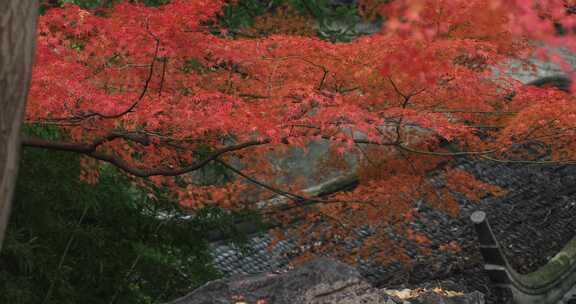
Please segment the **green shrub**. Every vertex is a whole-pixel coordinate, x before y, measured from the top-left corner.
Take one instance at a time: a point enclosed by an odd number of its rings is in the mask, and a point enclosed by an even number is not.
[[[80,169],[78,154],[24,148],[11,221],[3,250],[0,257],[0,303],[22,304],[27,303],[128,303],[152,303],[173,299],[186,293],[195,287],[218,276],[212,266],[205,239],[205,228],[219,224],[202,218],[189,221],[169,219],[157,215],[162,214],[179,214],[179,208],[165,200],[153,201],[143,192],[134,187],[128,179],[110,167],[102,171],[98,185],[89,185],[79,180]]]

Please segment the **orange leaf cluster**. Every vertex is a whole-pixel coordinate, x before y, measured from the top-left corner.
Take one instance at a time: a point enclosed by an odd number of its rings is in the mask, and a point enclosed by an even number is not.
[[[292,7],[287,5],[283,5],[268,13],[256,17],[254,23],[247,32],[260,36],[275,35],[273,34],[291,35],[306,36],[311,37],[315,35],[317,31],[315,27],[315,21],[309,16],[304,16],[300,14]]]
[[[448,165],[454,156],[470,155],[503,162],[530,158],[530,153],[520,151],[527,145],[539,145],[555,162],[576,160],[576,101],[572,95],[551,88],[527,89],[503,74],[510,59],[526,60],[536,48],[533,40],[576,50],[574,35],[557,36],[554,23],[571,29],[576,22],[568,1],[482,0],[422,0],[362,1],[367,18],[375,8],[386,18],[382,32],[347,43],[332,43],[310,36],[309,21],[285,10],[258,18],[254,31],[274,34],[264,37],[235,39],[214,33],[215,19],[230,0],[195,1],[175,0],[164,6],[151,7],[125,2],[96,14],[73,5],[49,10],[39,21],[37,54],[26,117],[27,123],[58,125],[64,142],[50,143],[38,141],[29,144],[79,152],[90,158],[115,165],[133,175],[149,178],[158,185],[172,189],[173,197],[192,210],[213,203],[232,209],[256,208],[257,201],[272,195],[252,190],[256,184],[278,196],[289,197],[289,203],[263,210],[275,221],[288,225],[300,220],[302,224],[292,231],[320,245],[310,246],[316,253],[348,255],[343,245],[361,227],[369,226],[377,232],[355,255],[407,259],[388,237],[393,232],[406,232],[403,223],[411,219],[414,201],[423,200],[454,215],[459,209],[451,194],[456,190],[477,201],[487,195],[502,195],[502,190],[482,182],[459,170],[443,170],[446,186],[438,190],[429,177]],[[361,182],[354,191],[327,198],[308,200],[298,193],[283,193],[291,187],[278,183],[278,171],[269,160],[273,152],[282,155],[320,141],[328,142],[332,148],[323,165],[335,169],[349,168],[345,156],[355,155],[359,161],[357,172]],[[223,168],[250,182],[236,181],[227,185],[198,183],[192,172],[223,161],[231,165]],[[98,165],[84,161],[84,179],[95,182]],[[412,234],[414,241],[427,243],[420,235]]]

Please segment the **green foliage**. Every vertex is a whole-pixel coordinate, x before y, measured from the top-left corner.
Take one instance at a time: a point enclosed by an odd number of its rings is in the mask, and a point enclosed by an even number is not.
[[[336,21],[338,20],[343,21],[348,18],[356,14],[356,4],[342,4],[336,5],[331,3],[333,2],[329,0],[289,0],[288,2],[296,9],[301,12],[310,15],[318,20],[329,20]]]
[[[255,17],[263,14],[271,8],[276,6],[284,1],[281,0],[272,0],[268,1],[254,0],[241,0],[235,5],[230,5],[225,8],[220,19],[220,25],[225,28],[234,30],[249,27],[253,24]]]
[[[58,0],[59,4],[69,3],[73,3],[87,9],[91,9],[103,7],[109,7],[115,3],[122,2],[122,0]],[[157,6],[165,4],[169,2],[169,0],[129,0],[129,2],[135,2],[142,3],[148,6]]]
[[[274,12],[275,9],[283,5],[288,5],[292,7],[300,14],[310,16],[315,19],[318,25],[318,36],[322,38],[335,42],[344,41],[349,41],[358,36],[359,33],[355,31],[355,27],[360,21],[355,4],[341,4],[335,5],[329,0],[239,0],[236,4],[225,7],[219,20],[219,26],[233,31],[251,27],[254,23],[255,18],[266,13]],[[159,6],[167,3],[171,0],[52,0],[52,6],[58,6],[67,3],[73,3],[87,9],[94,9],[104,7],[109,7],[116,3],[124,1],[137,2],[150,6]]]
[[[278,7],[284,5],[288,5],[294,8],[299,14],[310,16],[315,19],[318,25],[318,33],[319,37],[335,42],[345,41],[349,41],[358,36],[359,33],[355,31],[355,26],[361,21],[355,4],[341,4],[335,5],[331,0],[271,0],[267,1],[257,0],[239,0],[237,5],[229,6],[225,9],[224,13],[220,20],[221,26],[230,29],[235,30],[252,26],[255,17],[274,11]]]
[[[358,32],[355,31],[355,27],[361,20],[358,14],[356,4],[341,4],[335,5],[331,0],[289,0],[290,4],[299,11],[305,14],[312,16],[318,23],[318,36],[324,39],[334,42],[344,42],[349,41],[358,36]]]
[[[205,239],[207,228],[219,225],[217,217],[199,216],[193,220],[182,220],[180,216],[165,216],[181,214],[178,208],[164,199],[152,200],[150,196],[134,187],[129,180],[110,167],[102,170],[99,184],[91,185],[81,182],[78,178],[80,171],[78,156],[74,154],[31,149],[24,149],[22,158],[20,176],[17,186],[15,204],[7,237],[0,260],[0,303],[22,304],[27,303],[155,303],[178,297],[210,279],[216,278],[217,274],[211,267]],[[47,131],[46,137],[58,136],[53,132]]]
[[[72,3],[80,6],[84,8],[91,8],[91,9],[109,5],[107,4],[113,1],[101,0],[59,0],[60,4],[68,3]]]
[[[185,61],[185,62],[181,68],[181,72],[187,74],[194,72],[201,74],[207,73],[208,69],[208,68],[203,65],[196,59],[192,58]]]

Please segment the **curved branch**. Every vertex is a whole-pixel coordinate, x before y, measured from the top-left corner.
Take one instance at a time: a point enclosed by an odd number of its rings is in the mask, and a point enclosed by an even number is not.
[[[25,146],[80,153],[98,160],[109,163],[130,174],[140,177],[163,176],[177,176],[197,170],[203,167],[212,161],[216,161],[221,156],[227,153],[270,143],[270,139],[248,141],[243,143],[229,146],[216,150],[211,154],[205,158],[187,166],[178,168],[162,167],[164,168],[144,168],[135,166],[123,159],[115,155],[97,151],[99,147],[108,142],[118,139],[122,139],[140,144],[146,146],[152,144],[148,134],[124,132],[122,131],[111,131],[110,133],[89,143],[76,143],[45,140],[40,138],[24,137],[21,143]],[[441,152],[425,151],[421,151],[410,148],[400,143],[390,142],[381,142],[363,139],[355,139],[353,143],[360,144],[367,144],[396,147],[407,152],[440,156],[484,155],[494,153],[495,151],[483,151],[449,152],[445,153]],[[281,141],[287,143],[287,139],[283,138]],[[302,200],[302,197],[297,197],[298,200]]]
[[[520,160],[500,159],[491,157],[484,155],[480,155],[479,157],[486,160],[494,162],[509,164],[524,164],[528,165],[532,164],[537,165],[572,165],[576,164],[576,159],[556,160]]]
[[[136,133],[130,133],[118,131],[111,131],[110,133],[100,138],[95,139],[92,143],[87,144],[83,143],[74,143],[58,141],[52,141],[39,138],[23,136],[22,143],[25,146],[46,148],[54,150],[74,152],[88,154],[96,151],[97,148],[105,143],[118,139],[123,139],[139,143],[146,146],[150,144],[150,140],[148,135]]]
[[[109,163],[130,174],[140,177],[163,176],[177,176],[197,170],[203,167],[226,153],[241,150],[250,147],[267,144],[271,140],[256,140],[225,147],[217,150],[205,158],[193,164],[180,168],[142,168],[133,166],[123,159],[117,156],[96,151],[98,147],[107,142],[120,138],[146,145],[150,143],[147,136],[138,134],[128,133],[113,133],[96,140],[89,144],[52,141],[36,138],[24,138],[21,143],[25,146],[72,152],[80,153],[98,160]]]
[[[247,175],[225,162],[219,159],[214,160],[219,163],[226,168],[236,174],[242,177],[252,183],[256,185],[266,189],[279,195],[295,201],[304,201],[308,199],[299,195],[282,190],[257,180],[254,178]]]
[[[417,150],[401,144],[394,146],[403,151],[419,154],[422,154],[434,156],[455,156],[478,155],[486,155],[495,153],[497,150],[474,151],[470,151],[448,152],[438,152],[421,150]]]
[[[197,170],[203,167],[212,161],[216,160],[219,157],[227,153],[244,149],[249,147],[261,145],[269,143],[271,140],[265,140],[261,141],[251,141],[236,145],[230,146],[217,150],[202,160],[188,166],[180,168],[155,168],[151,169],[147,168],[139,168],[132,166],[122,159],[112,155],[96,153],[91,153],[89,156],[93,157],[99,160],[107,162],[133,175],[140,177],[163,176],[177,176]]]
[[[145,81],[144,86],[139,96],[129,107],[122,111],[116,114],[108,115],[96,112],[91,112],[81,115],[77,119],[83,120],[88,118],[94,116],[107,119],[113,119],[121,117],[133,111],[134,109],[144,97],[147,92],[154,73],[155,63],[159,52],[160,46],[160,40],[153,36],[156,42],[155,51],[150,67],[149,72]]]

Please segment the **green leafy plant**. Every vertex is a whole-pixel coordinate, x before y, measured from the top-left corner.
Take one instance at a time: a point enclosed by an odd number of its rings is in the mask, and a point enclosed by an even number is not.
[[[15,206],[4,249],[0,258],[0,303],[150,303],[172,299],[185,293],[202,283],[217,277],[217,272],[210,267],[211,259],[206,250],[205,228],[219,225],[216,218],[208,219],[202,216],[186,221],[178,207],[157,194],[156,199],[132,185],[128,179],[120,175],[111,167],[105,167],[100,174],[100,182],[94,186],[78,180],[80,169],[78,155],[32,149],[24,149],[20,177],[17,185]],[[58,137],[57,133],[44,129],[36,129],[41,131],[44,137]]]

